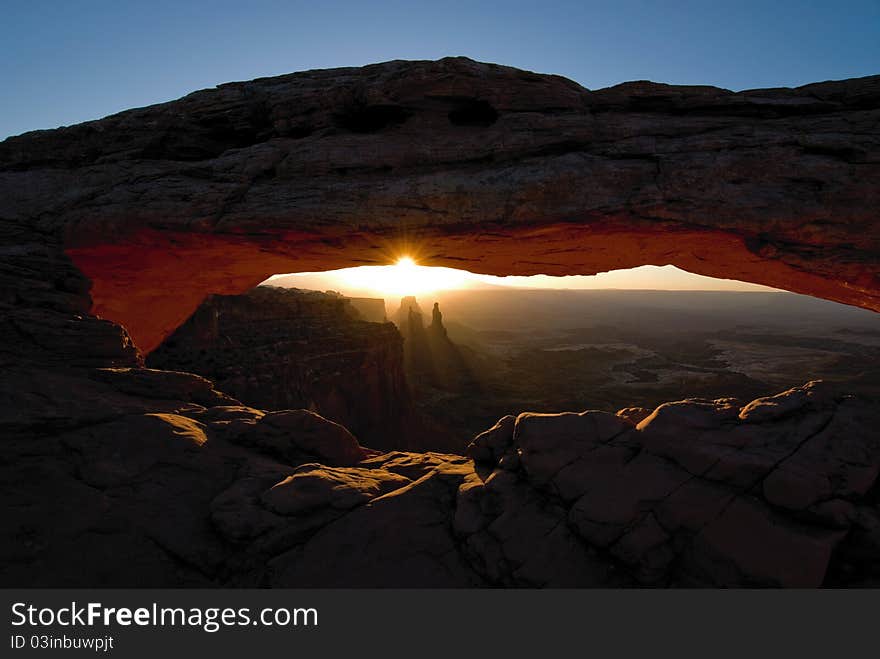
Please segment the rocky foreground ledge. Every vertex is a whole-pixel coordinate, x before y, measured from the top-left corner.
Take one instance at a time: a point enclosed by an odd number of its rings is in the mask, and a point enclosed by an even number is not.
[[[835,394],[830,386],[816,382],[743,405],[731,399],[679,401],[648,410],[507,416],[472,442],[469,457],[432,453],[381,453],[363,448],[346,429],[307,411],[265,412],[240,405],[196,375],[136,368],[105,368],[63,372],[10,368],[0,380],[2,455],[0,470],[6,522],[0,545],[3,586],[435,586],[776,586],[877,585],[880,581],[880,434],[880,409],[874,403]]]

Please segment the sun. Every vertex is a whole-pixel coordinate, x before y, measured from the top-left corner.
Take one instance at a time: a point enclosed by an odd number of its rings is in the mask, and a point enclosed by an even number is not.
[[[417,295],[446,290],[464,288],[471,284],[474,277],[470,272],[442,267],[430,267],[418,265],[411,256],[402,256],[391,266],[364,266],[337,271],[336,275],[347,285],[359,289],[368,289],[382,295],[395,296]]]

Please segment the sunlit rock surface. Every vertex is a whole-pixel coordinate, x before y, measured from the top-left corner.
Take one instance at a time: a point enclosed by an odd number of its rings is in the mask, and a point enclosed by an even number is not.
[[[122,324],[143,353],[151,351],[193,312],[207,294],[241,294],[272,274],[389,263],[406,251],[425,265],[444,265],[493,274],[586,274],[647,264],[672,264],[699,274],[750,281],[879,310],[877,211],[880,206],[880,76],[797,87],[736,92],[710,87],[633,82],[591,92],[568,80],[460,58],[434,62],[390,62],[366,67],[313,71],[223,85],[170,102],[63,129],[34,132],[0,142],[0,247],[4,256],[0,276],[16,305],[95,314]],[[83,297],[88,283],[64,261],[64,253],[92,282],[92,303]],[[34,319],[18,309],[10,322],[23,327]],[[92,337],[98,330],[85,323],[70,330]]]

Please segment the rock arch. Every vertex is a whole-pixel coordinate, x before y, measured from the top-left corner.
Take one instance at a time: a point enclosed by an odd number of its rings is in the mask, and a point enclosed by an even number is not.
[[[871,584],[877,580],[878,406],[814,383],[743,405],[730,400],[668,402],[643,419],[640,410],[508,416],[473,442],[470,460],[460,456],[368,452],[343,428],[302,410],[266,412],[241,406],[198,375],[145,369],[129,336],[147,353],[210,292],[242,292],[272,273],[384,262],[405,251],[428,263],[498,274],[581,274],[648,263],[672,263],[701,274],[734,277],[880,310],[877,215],[880,204],[880,76],[787,89],[740,92],[637,82],[592,92],[564,79],[456,58],[304,73],[220,86],[167,103],[64,129],[31,133],[0,142],[0,436],[4,437],[0,474],[10,496],[8,531],[0,539],[5,583],[24,586],[179,586],[770,585]],[[305,535],[299,519],[301,486],[321,517]],[[503,519],[502,533],[485,531]]]
[[[312,71],[219,86],[173,101],[58,130],[29,133],[0,143],[0,215],[8,229],[3,248],[17,259],[28,244],[28,276],[10,275],[18,287],[25,278],[44,287],[71,287],[81,299],[83,284],[69,285],[62,250],[91,283],[91,312],[124,325],[141,351],[148,352],[192,312],[206,294],[242,292],[272,274],[387,262],[401,252],[414,253],[424,264],[460,267],[488,274],[586,274],[647,264],[673,264],[698,274],[737,278],[880,311],[878,208],[880,204],[880,76],[782,89],[736,92],[708,87],[632,82],[592,92],[568,80],[460,58],[432,62],[397,61],[360,68]]]

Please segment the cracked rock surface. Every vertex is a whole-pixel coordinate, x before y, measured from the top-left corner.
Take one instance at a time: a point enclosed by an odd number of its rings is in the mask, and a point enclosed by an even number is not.
[[[475,439],[468,451],[477,461],[477,475],[462,489],[455,529],[466,537],[466,552],[492,582],[507,585],[558,585],[558,557],[536,572],[529,560],[538,547],[552,556],[578,557],[577,571],[588,584],[818,587],[827,581],[830,563],[850,561],[847,536],[869,536],[877,510],[877,479],[880,466],[880,438],[875,431],[878,408],[852,398],[835,396],[824,383],[815,382],[743,405],[731,400],[687,400],[662,405],[637,424],[603,412],[552,415],[526,414],[508,418]]]
[[[743,405],[730,400],[688,400],[662,405],[634,426],[631,416],[594,412],[508,416],[473,441],[469,457],[436,453],[379,452],[361,447],[346,429],[307,411],[266,412],[240,405],[195,375],[136,368],[104,368],[58,374],[18,372],[17,387],[3,392],[12,403],[38,396],[21,390],[29,382],[56,383],[39,388],[44,407],[19,405],[20,414],[4,416],[2,479],[7,531],[0,540],[1,582],[8,586],[337,586],[341,587],[604,586],[800,586],[876,584],[878,579],[880,438],[873,431],[880,419],[876,405],[835,393],[819,382]]]

